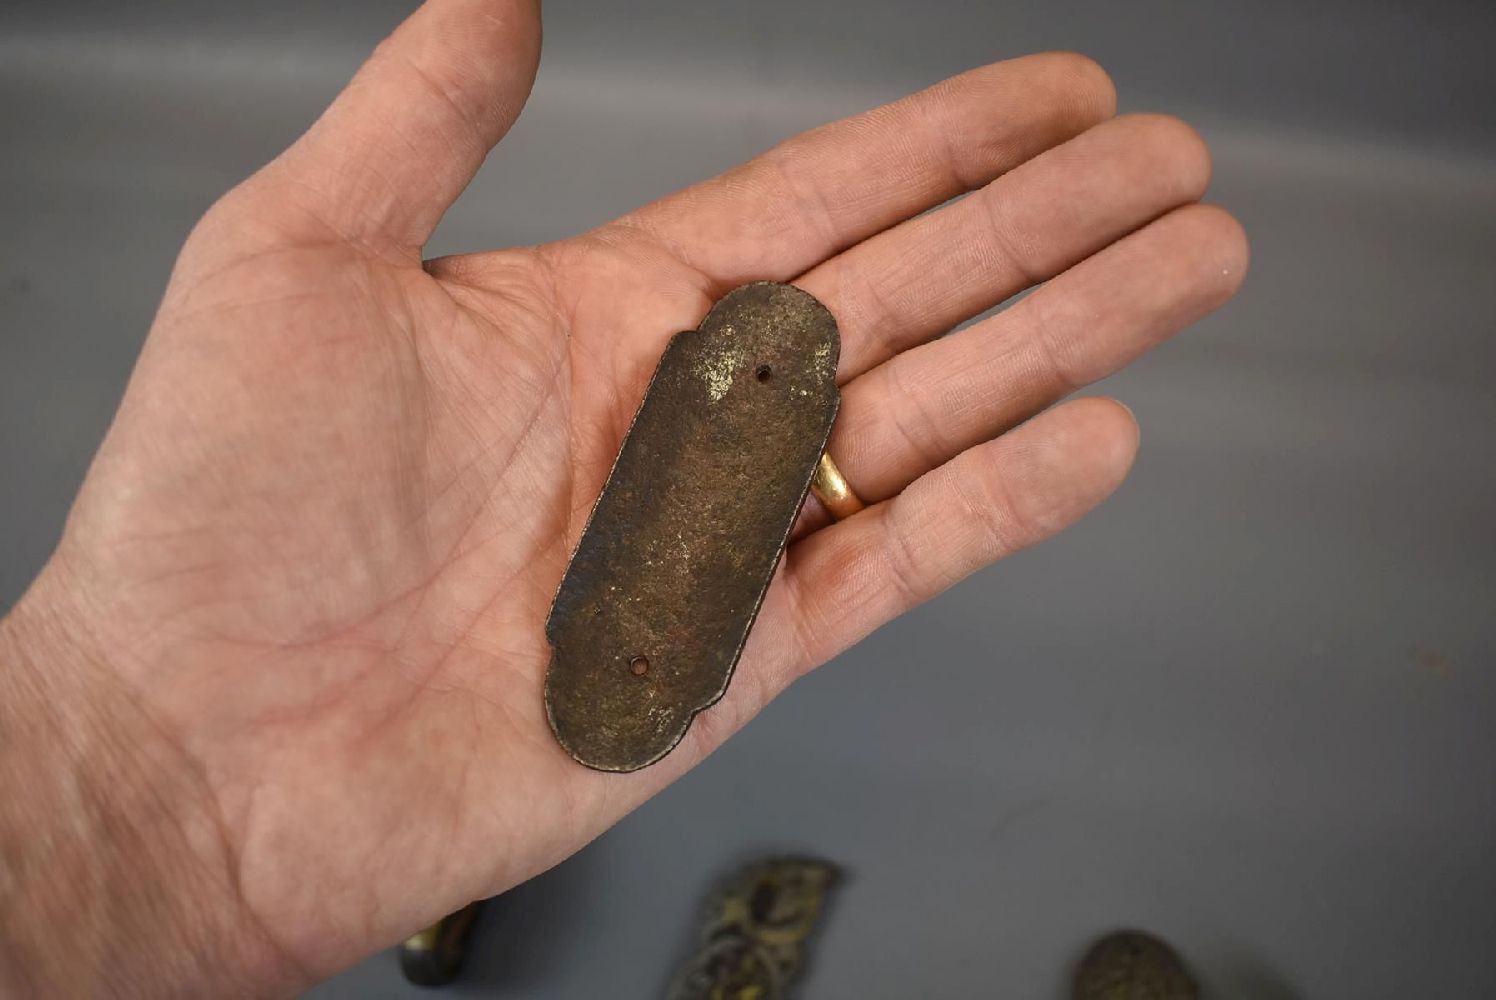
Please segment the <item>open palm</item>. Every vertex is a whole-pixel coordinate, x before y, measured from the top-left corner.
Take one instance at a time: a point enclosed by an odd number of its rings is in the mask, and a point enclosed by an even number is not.
[[[113,691],[136,753],[175,773],[170,844],[209,896],[232,908],[248,962],[283,983],[323,976],[473,898],[500,891],[564,858],[698,761],[799,675],[982,565],[1066,527],[1122,481],[1137,446],[1131,415],[1109,399],[1057,400],[1117,368],[1231,296],[1245,271],[1245,239],[1226,213],[1198,204],[1210,172],[1203,144],[1184,124],[1154,115],[1117,118],[1105,73],[1078,55],[1041,55],[976,69],[897,103],[795,138],[740,168],[563,243],[422,261],[421,245],[524,104],[539,56],[538,12],[522,0],[431,0],[396,32],[306,137],[211,209],[186,246],[124,402],[75,508],[58,554],[29,599],[75,609],[78,634]],[[837,525],[808,509],[771,589],[730,690],[661,764],[632,775],[599,774],[575,764],[551,738],[541,701],[548,605],[664,343],[733,286],[754,279],[792,280],[824,301],[841,324],[843,406],[829,449],[870,508]],[[947,338],[938,334],[1040,282],[1035,294]]]

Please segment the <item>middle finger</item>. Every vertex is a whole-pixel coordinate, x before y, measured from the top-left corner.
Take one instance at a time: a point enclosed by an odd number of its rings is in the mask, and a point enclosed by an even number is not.
[[[838,319],[842,342],[839,380],[843,382],[1052,276],[1175,207],[1200,199],[1209,181],[1209,156],[1202,139],[1182,121],[1161,115],[1134,115],[1107,121],[1021,165],[967,197],[887,230],[816,266],[794,282],[824,302]]]
[[[1247,264],[1247,243],[1239,224],[1225,211],[1210,205],[1193,205],[1176,210],[1070,269],[1009,309],[949,337],[906,352],[843,387],[843,407],[828,445],[856,493],[869,504],[894,496],[920,476],[980,442],[996,437],[1074,390],[1116,372],[1144,352],[1227,301],[1241,283]]]

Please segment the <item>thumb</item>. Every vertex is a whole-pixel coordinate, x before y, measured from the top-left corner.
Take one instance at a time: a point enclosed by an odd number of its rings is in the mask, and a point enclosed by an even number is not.
[[[538,0],[426,0],[374,53],[313,127],[269,168],[269,173],[317,199],[312,215],[346,239],[419,250],[494,146],[515,122],[531,90],[539,60],[541,32]]]

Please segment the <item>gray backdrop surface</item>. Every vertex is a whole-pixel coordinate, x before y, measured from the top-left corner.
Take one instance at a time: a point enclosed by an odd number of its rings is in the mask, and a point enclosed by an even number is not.
[[[432,253],[562,237],[739,160],[800,128],[872,105],[972,65],[1041,48],[1080,48],[1108,65],[1127,110],[1169,110],[1194,120],[1216,150],[1215,199],[1237,211],[1254,243],[1254,269],[1238,302],[1103,386],[1137,410],[1145,442],[1130,484],[1075,531],[977,576],[804,680],[708,763],[574,858],[502,899],[480,928],[480,954],[460,995],[551,998],[655,995],[686,947],[703,890],[734,862],[774,848],[820,853],[849,867],[806,985],[806,997],[1061,997],[1065,971],[1091,934],[1137,924],[1172,938],[1223,998],[1496,996],[1496,531],[1496,119],[1487,106],[1496,93],[1496,6],[1480,3],[921,3],[669,3],[549,5],[546,54],[530,109],[439,232]],[[12,603],[48,554],[87,462],[109,419],[182,237],[211,200],[285,145],[310,121],[402,11],[391,2],[8,2],[0,11],[0,603]],[[384,954],[313,992],[322,998],[414,996]]]

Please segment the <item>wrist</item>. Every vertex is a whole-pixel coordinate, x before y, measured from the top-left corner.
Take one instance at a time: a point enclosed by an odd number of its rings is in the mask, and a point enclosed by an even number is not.
[[[0,995],[237,995],[284,992],[298,985],[292,971],[241,902],[232,857],[212,796],[197,770],[102,659],[88,653],[62,601],[44,595],[49,585],[41,582],[0,625],[0,938]]]

